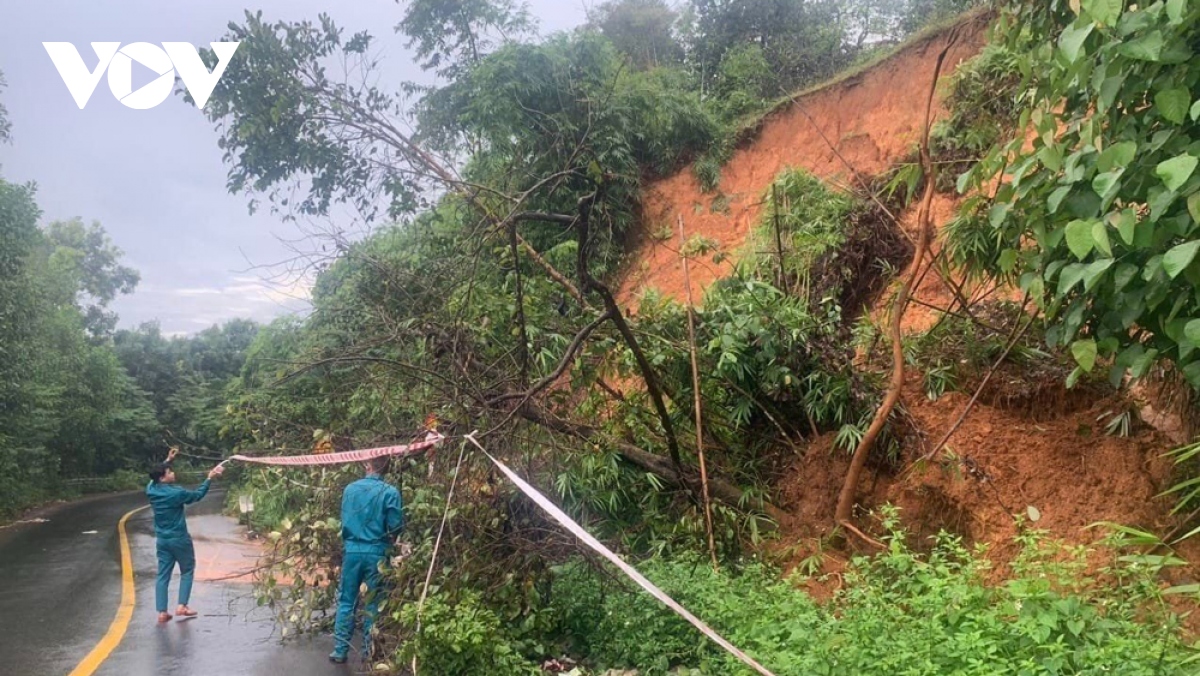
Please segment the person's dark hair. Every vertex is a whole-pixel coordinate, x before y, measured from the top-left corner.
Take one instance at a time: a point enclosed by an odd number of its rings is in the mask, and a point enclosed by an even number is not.
[[[159,463],[151,468],[148,473],[149,477],[155,482],[160,482],[170,468],[170,465],[166,463]]]
[[[389,468],[390,462],[390,458],[386,456],[375,458],[366,461],[366,465],[375,473],[381,475],[386,473]]]

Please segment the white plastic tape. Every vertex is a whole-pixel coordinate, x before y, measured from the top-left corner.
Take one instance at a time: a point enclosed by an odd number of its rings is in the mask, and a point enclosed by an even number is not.
[[[540,492],[522,479],[503,463],[492,456],[474,439],[473,434],[464,437],[477,447],[523,492],[557,521],[587,545],[610,561],[631,579],[653,596],[689,622],[710,639],[751,668],[763,676],[775,676],[774,674],[721,636],[714,630],[661,590],[584,529]]]

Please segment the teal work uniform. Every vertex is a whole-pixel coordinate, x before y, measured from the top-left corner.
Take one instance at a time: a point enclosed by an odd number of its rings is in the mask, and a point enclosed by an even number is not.
[[[188,605],[193,581],[195,566],[194,547],[187,528],[184,512],[185,505],[196,503],[204,498],[210,488],[210,481],[206,480],[195,490],[188,490],[175,485],[151,481],[146,490],[154,515],[158,564],[156,584],[156,607],[159,613],[167,612],[169,580],[177,563],[180,571],[179,605]]]
[[[360,587],[365,583],[367,589],[363,628],[363,653],[368,651],[370,633],[380,600],[377,596],[381,575],[380,570],[387,558],[388,551],[404,527],[402,498],[398,489],[384,482],[378,475],[372,474],[347,486],[343,495],[341,515],[344,552],[332,658],[343,661],[348,654],[353,633]]]

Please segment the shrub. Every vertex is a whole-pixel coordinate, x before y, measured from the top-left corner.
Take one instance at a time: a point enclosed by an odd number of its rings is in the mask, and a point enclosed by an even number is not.
[[[421,618],[421,631],[404,643],[396,658],[403,664],[408,664],[414,656],[425,673],[438,674],[488,674],[492,676],[520,676],[541,674],[540,667],[522,657],[502,628],[500,618],[482,603],[475,592],[463,592],[455,603],[435,593],[427,599]],[[417,619],[417,604],[408,604],[399,612],[401,623],[415,627]]]
[[[724,55],[720,63],[714,90],[717,110],[724,120],[732,121],[740,117],[762,111],[767,105],[772,85],[777,84],[778,80],[764,54],[762,47],[756,44],[744,44],[732,48]]]
[[[711,193],[716,191],[719,187],[721,179],[721,162],[717,157],[710,153],[702,156],[693,164],[693,171],[703,193]]]
[[[982,52],[955,70],[949,81],[945,104],[950,109],[950,117],[933,125],[930,139],[933,158],[942,165],[939,175],[938,190],[953,191],[958,176],[968,170],[997,143],[1012,137],[1015,122],[1019,116],[1019,90],[1021,78],[1016,59],[1011,51],[998,44],[987,45]]]
[[[754,251],[771,253],[750,257],[749,262],[761,277],[779,279],[781,243],[782,269],[788,289],[816,304],[832,300],[837,302],[846,317],[853,318],[881,291],[892,269],[905,265],[911,257],[911,247],[899,231],[875,205],[826,186],[820,179],[801,169],[788,169],[779,174],[764,196],[766,207],[755,232]]]

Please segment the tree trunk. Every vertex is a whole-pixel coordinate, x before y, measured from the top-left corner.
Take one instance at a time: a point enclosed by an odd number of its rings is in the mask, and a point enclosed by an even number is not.
[[[893,303],[891,322],[891,333],[893,353],[893,370],[889,388],[866,433],[856,449],[839,497],[835,513],[835,523],[851,532],[863,535],[853,525],[853,508],[859,481],[868,456],[900,398],[904,379],[904,359],[901,326],[909,296],[914,290],[929,243],[930,235],[930,211],[936,186],[936,168],[930,155],[929,138],[933,100],[944,59],[955,40],[951,38],[938,56],[927,100],[921,150],[921,159],[925,175],[925,189],[918,215],[918,233],[916,249],[907,278],[902,284]]]

